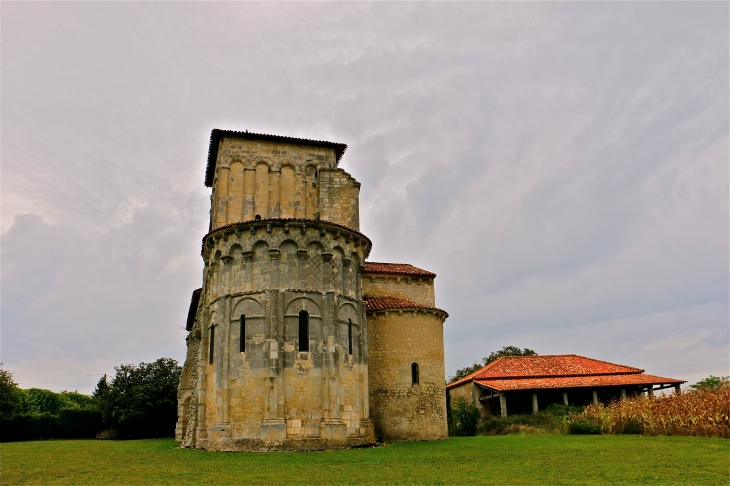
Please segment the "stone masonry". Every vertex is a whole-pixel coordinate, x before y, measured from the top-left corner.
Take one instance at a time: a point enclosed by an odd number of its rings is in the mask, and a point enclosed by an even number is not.
[[[203,285],[194,295],[188,320],[187,355],[179,385],[177,438],[184,446],[212,450],[319,450],[374,443],[376,433],[380,440],[438,439],[447,437],[442,325],[448,314],[434,307],[433,274],[409,266],[424,275],[395,275],[387,264],[376,273],[366,272],[371,241],[359,231],[359,183],[338,166],[346,145],[259,134],[213,130],[205,184],[212,188],[209,233],[202,239]]]

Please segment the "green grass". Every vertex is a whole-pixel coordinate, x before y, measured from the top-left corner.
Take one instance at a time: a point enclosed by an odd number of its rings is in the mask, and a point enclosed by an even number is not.
[[[127,441],[73,440],[8,443],[0,445],[0,481],[3,485],[24,484],[375,484],[728,484],[730,480],[729,465],[730,440],[683,437],[530,435],[452,438],[448,441],[399,443],[376,448],[321,452],[221,453],[179,449],[172,439]]]

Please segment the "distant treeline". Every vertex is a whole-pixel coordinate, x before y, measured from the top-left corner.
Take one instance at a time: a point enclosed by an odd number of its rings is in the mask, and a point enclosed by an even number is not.
[[[38,388],[20,389],[9,370],[0,369],[0,442],[47,439],[74,438],[92,438],[105,431],[105,436],[112,438],[140,438],[173,436],[177,415],[177,388],[181,369],[176,361],[168,358],[162,358],[152,363],[142,363],[138,366],[127,364],[115,368],[115,376],[109,379],[105,376],[99,381],[92,396],[71,392],[58,393]]]

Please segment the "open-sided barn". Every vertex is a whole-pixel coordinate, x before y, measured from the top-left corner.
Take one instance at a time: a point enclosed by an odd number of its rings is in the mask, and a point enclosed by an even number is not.
[[[501,357],[476,371],[446,386],[452,405],[455,400],[462,399],[478,407],[483,416],[496,415],[519,414],[539,411],[554,403],[563,403],[567,405],[586,405],[592,403],[605,402],[645,393],[651,396],[655,390],[671,387],[677,388],[685,381],[644,374],[644,370],[575,355],[547,355],[543,356],[527,356]]]

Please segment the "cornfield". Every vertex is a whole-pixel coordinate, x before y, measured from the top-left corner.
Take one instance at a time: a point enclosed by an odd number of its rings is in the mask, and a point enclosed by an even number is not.
[[[730,438],[730,387],[727,383],[714,390],[689,391],[685,393],[651,397],[635,397],[611,403],[607,405],[597,404],[586,407],[583,412],[569,416],[569,422],[578,426],[594,426],[605,434],[636,433],[650,435],[682,435]]]

